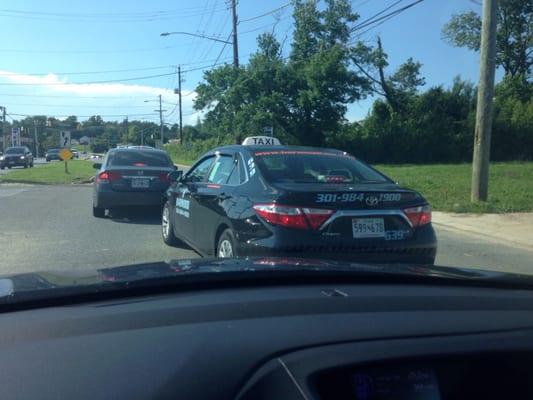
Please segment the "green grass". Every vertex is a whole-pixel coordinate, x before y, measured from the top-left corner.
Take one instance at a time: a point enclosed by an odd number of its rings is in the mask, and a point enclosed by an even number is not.
[[[533,162],[507,162],[505,163],[492,163],[489,172],[489,197],[487,202],[474,204],[470,203],[471,173],[472,169],[470,164],[436,165],[401,165],[397,166],[385,165],[377,165],[376,168],[403,185],[419,191],[429,202],[435,210],[439,211],[483,213],[497,213],[533,211]]]
[[[92,168],[93,163],[88,161],[78,160],[72,160],[68,162],[69,174],[64,173],[64,162],[53,162],[42,165],[37,165],[33,168],[23,169],[15,169],[4,175],[0,175],[0,182],[36,183],[37,184],[60,184],[87,183],[91,177],[95,175],[96,170]]]

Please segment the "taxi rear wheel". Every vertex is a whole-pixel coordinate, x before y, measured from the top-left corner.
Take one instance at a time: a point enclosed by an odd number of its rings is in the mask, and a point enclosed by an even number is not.
[[[232,258],[237,256],[235,243],[236,243],[235,237],[231,229],[226,229],[222,234],[219,239],[217,246],[217,250],[216,254],[218,258]]]
[[[170,207],[168,202],[166,202],[163,208],[162,215],[162,235],[164,243],[170,246],[174,246],[178,244],[178,241],[174,234],[173,225],[171,220],[171,216]]]

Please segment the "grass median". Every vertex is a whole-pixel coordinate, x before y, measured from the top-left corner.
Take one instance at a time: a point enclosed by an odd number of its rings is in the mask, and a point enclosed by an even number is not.
[[[5,175],[0,175],[0,182],[22,183],[45,184],[66,184],[85,183],[89,182],[90,178],[95,175],[96,170],[93,169],[93,162],[82,160],[72,160],[68,162],[68,175],[65,171],[63,162],[52,162],[42,165],[36,164],[34,168],[22,169],[13,169]]]
[[[463,213],[467,212],[478,213],[497,213],[533,211],[533,162],[499,162],[490,164],[489,177],[489,192],[488,201],[474,204],[470,202],[471,179],[472,169],[471,164],[404,165],[396,166],[386,165],[376,165],[378,169],[404,186],[414,189],[423,194],[435,210]]]
[[[376,165],[376,168],[398,182],[402,185],[416,190],[423,194],[430,203],[434,210],[461,213],[500,213],[533,211],[533,162],[498,162],[490,164],[489,181],[489,197],[487,202],[472,204],[470,200],[472,168],[470,164],[399,165]],[[190,160],[175,158],[174,161],[187,165],[191,164]]]

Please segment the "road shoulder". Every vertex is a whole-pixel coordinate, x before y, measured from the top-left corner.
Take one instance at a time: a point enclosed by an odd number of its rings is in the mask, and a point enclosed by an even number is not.
[[[470,235],[497,243],[501,243],[527,250],[533,251],[533,213],[484,214],[460,214],[440,212],[435,211],[433,214],[433,224],[444,229],[451,230]]]

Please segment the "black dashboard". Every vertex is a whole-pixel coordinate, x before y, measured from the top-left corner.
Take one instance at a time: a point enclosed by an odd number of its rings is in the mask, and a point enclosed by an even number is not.
[[[94,399],[315,399],[394,399],[405,400],[533,398],[533,291],[483,287],[401,284],[326,284],[227,287],[25,310],[0,314],[0,383],[2,399],[55,399],[59,398]]]

